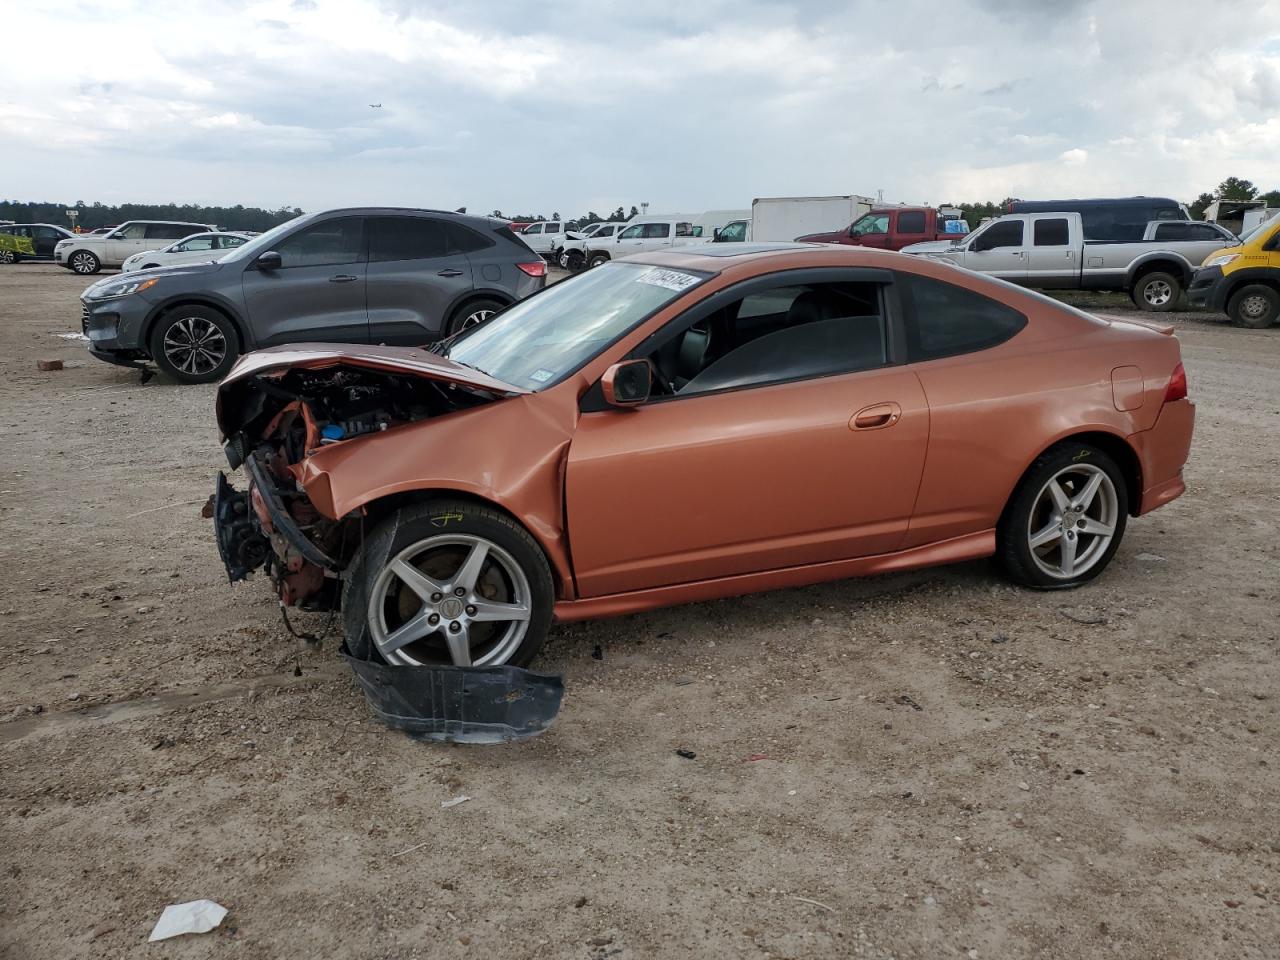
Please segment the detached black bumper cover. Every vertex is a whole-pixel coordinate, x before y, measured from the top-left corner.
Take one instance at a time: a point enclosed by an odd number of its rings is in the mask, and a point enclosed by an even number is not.
[[[386,725],[403,731],[415,739],[439,742],[489,744],[527,739],[548,730],[558,713],[564,693],[562,677],[535,673],[511,666],[473,667],[395,667],[351,657],[344,644],[341,653],[351,667],[372,711]]]
[[[1194,305],[1207,307],[1219,311],[1225,309],[1224,284],[1224,276],[1222,267],[1199,267],[1193,274],[1187,293],[1188,300]]]

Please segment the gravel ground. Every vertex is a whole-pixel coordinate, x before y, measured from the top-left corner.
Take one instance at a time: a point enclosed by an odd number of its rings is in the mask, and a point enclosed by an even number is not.
[[[1199,418],[1185,498],[1133,524],[1108,574],[1076,593],[1032,593],[1008,586],[984,563],[780,592],[556,629],[538,665],[564,674],[568,693],[557,726],[531,743],[481,748],[417,744],[374,723],[332,641],[311,648],[288,637],[264,582],[228,586],[200,508],[221,461],[209,388],[180,387],[96,362],[59,334],[77,330],[81,279],[49,265],[0,266],[0,409],[6,440],[0,467],[0,634],[5,666],[0,676],[0,957],[758,957],[1275,958],[1280,934],[1280,803],[1277,638],[1280,440],[1280,331],[1241,331],[1203,315],[1175,314]],[[231,909],[218,931],[150,947],[144,941],[164,904],[211,897]],[[42,358],[64,358],[62,372],[37,372]],[[1117,298],[1090,298],[1089,306],[1123,309]],[[323,617],[299,615],[303,628],[321,630]]]

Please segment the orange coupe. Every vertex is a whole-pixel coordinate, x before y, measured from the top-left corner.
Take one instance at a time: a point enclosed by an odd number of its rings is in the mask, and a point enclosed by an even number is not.
[[[342,610],[347,640],[354,655],[398,664],[524,665],[534,657],[552,620],[578,620],[847,577],[995,556],[1013,581],[1035,588],[1072,588],[1100,574],[1119,546],[1128,521],[1181,495],[1194,418],[1177,341],[1169,327],[1092,316],[1025,289],[926,259],[849,247],[732,244],[639,256],[611,263],[549,287],[482,324],[426,349],[305,343],[244,356],[220,388],[217,411],[231,468],[244,467],[249,487],[238,492],[220,475],[213,504],[218,545],[233,582],[265,567],[285,605]]]

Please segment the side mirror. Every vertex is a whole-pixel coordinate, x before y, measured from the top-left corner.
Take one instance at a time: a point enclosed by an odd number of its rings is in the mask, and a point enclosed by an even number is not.
[[[648,360],[638,359],[615,364],[607,369],[601,380],[602,391],[605,401],[613,406],[630,407],[645,403],[649,398],[652,386],[652,370]]]
[[[270,271],[277,270],[282,268],[282,257],[277,251],[265,251],[257,257],[254,263],[255,270],[264,271]]]

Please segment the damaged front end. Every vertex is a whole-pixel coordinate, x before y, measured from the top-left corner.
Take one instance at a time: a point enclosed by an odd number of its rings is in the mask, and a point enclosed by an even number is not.
[[[261,351],[244,358],[219,389],[218,416],[230,469],[244,468],[248,488],[237,491],[220,472],[205,514],[214,520],[217,545],[230,580],[236,583],[260,568],[269,575],[282,606],[331,611],[340,605],[340,574],[362,542],[367,511],[364,507],[336,516],[324,480],[306,473],[307,460],[328,447],[359,442],[364,438],[487,403],[517,390],[476,372],[418,350],[387,348],[334,348],[318,347]]]

